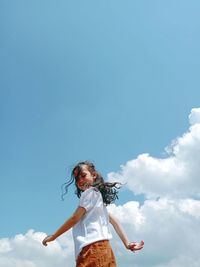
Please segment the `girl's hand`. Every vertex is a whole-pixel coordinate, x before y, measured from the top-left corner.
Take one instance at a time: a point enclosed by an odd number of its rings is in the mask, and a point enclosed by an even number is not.
[[[134,252],[140,250],[144,247],[144,241],[142,241],[138,243],[134,242],[132,242],[128,244],[127,249],[128,249]]]
[[[42,242],[43,245],[46,246],[47,246],[47,242],[50,242],[55,240],[55,239],[54,235],[50,235],[46,237]]]

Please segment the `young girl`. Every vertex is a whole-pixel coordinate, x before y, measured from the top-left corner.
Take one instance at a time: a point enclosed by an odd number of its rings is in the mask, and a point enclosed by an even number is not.
[[[101,176],[96,170],[94,165],[90,162],[86,161],[77,164],[72,171],[71,178],[65,185],[66,193],[69,186],[75,181],[76,189],[76,195],[80,198],[79,205],[71,217],[53,234],[46,237],[42,242],[45,247],[47,243],[52,241],[67,231],[72,228],[75,248],[76,267],[115,267],[116,265],[115,257],[109,242],[112,236],[110,231],[109,224],[110,222],[112,224],[116,232],[119,236],[126,248],[134,252],[143,248],[145,242],[135,243],[130,243],[123,229],[115,217],[108,212],[106,206],[107,205],[114,202],[117,197],[119,183],[106,183]]]

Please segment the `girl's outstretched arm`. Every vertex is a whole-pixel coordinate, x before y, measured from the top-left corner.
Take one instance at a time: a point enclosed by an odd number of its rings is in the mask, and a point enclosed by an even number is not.
[[[47,246],[47,243],[53,241],[58,237],[67,231],[75,225],[81,218],[86,212],[86,210],[82,207],[78,207],[71,217],[58,229],[57,230],[54,234],[47,236],[42,242],[44,246]]]
[[[113,226],[116,232],[122,241],[126,248],[132,251],[136,251],[142,249],[144,245],[144,243],[142,240],[140,243],[130,242],[129,241],[127,236],[124,230],[121,225],[115,217],[109,213],[109,220],[110,222]]]

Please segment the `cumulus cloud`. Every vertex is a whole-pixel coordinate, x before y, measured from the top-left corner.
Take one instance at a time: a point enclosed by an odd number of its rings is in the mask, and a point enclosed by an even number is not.
[[[12,238],[6,238],[0,239],[0,267],[48,267],[61,267],[65,266],[70,261],[72,266],[74,266],[74,258],[73,245],[71,236],[70,232],[66,234],[46,247],[41,244],[41,242],[47,234],[40,232],[35,232],[31,229],[25,234],[19,234]]]
[[[128,266],[128,264],[123,264],[124,257],[129,265],[136,267],[140,266],[159,267],[183,267],[190,266],[195,267],[200,266],[199,242],[200,234],[199,230],[200,220],[200,195],[199,191],[200,183],[199,175],[200,171],[200,108],[191,109],[189,120],[190,125],[188,131],[181,136],[172,141],[171,145],[166,148],[167,156],[164,158],[159,158],[151,157],[148,153],[140,155],[135,159],[131,160],[124,164],[118,172],[109,173],[108,177],[110,181],[119,181],[123,183],[135,194],[144,194],[146,199],[141,206],[134,202],[127,203],[123,206],[111,206],[111,211],[119,216],[120,220],[126,227],[128,234],[133,233],[136,240],[145,239],[145,250],[135,258],[130,256],[124,251],[123,256],[118,253],[119,249],[116,250],[120,259],[121,266]],[[120,245],[115,241],[114,245],[116,248]]]
[[[142,238],[145,242],[145,246],[144,250],[136,253],[131,253],[125,250],[122,244],[114,234],[113,246],[120,266],[126,267],[130,266],[169,267],[177,267],[200,266],[199,242],[200,234],[199,228],[200,222],[200,217],[199,213],[200,205],[200,201],[188,199],[175,199],[161,198],[158,200],[146,200],[143,205],[139,206],[137,202],[129,202],[122,206],[111,205],[109,208],[110,212],[116,215],[126,230],[128,237],[130,241],[140,241]]]
[[[142,238],[145,242],[145,247],[143,251],[133,253],[125,249],[125,248],[113,229],[113,238],[111,242],[114,250],[119,267],[137,267],[141,266],[150,267],[200,267],[199,243],[200,235],[199,229],[200,221],[200,201],[189,199],[175,199],[161,198],[158,200],[147,200],[141,205],[135,201],[131,201],[123,205],[116,206],[115,204],[109,206],[109,211],[116,216],[123,226],[130,241],[140,241]],[[45,233],[40,233],[30,230],[24,235],[21,234],[9,239],[8,238],[0,239],[0,266],[3,267],[62,267],[64,266],[71,267],[75,266],[74,258],[73,245],[71,233],[67,233],[50,244],[46,247],[41,246],[41,242],[46,235]]]
[[[200,108],[193,108],[191,111],[190,115],[189,116],[189,120],[191,125],[197,124],[200,123]]]
[[[108,174],[108,179],[111,181],[119,181],[126,184],[128,188],[136,194],[144,194],[147,198],[166,197],[199,197],[200,195],[199,191],[200,183],[199,175],[200,171],[200,108],[196,108],[191,110],[189,117],[190,125],[188,131],[181,136],[174,140],[170,146],[166,148],[167,156],[166,158],[159,158],[151,157],[148,153],[139,155],[136,159],[130,160],[126,164],[121,166],[121,170],[118,172],[112,172]]]
[[[143,154],[121,166],[121,170],[107,174],[110,181],[119,181],[127,184],[128,189],[137,194],[144,194],[146,198],[143,204],[136,201],[131,201],[119,206],[113,205],[109,205],[109,211],[117,217],[123,226],[127,234],[130,241],[139,241],[143,239],[145,242],[145,247],[143,251],[133,253],[125,249],[121,241],[113,231],[113,238],[112,243],[119,267],[195,267],[200,267],[200,261],[199,247],[200,233],[199,229],[200,221],[200,208],[199,191],[200,181],[199,177],[200,165],[200,107],[192,110],[189,116],[190,127],[186,133],[172,141],[171,145],[166,148],[167,153],[167,157],[163,158],[159,158],[151,157],[148,153]],[[25,234],[19,234],[12,238],[6,238],[0,239],[0,267],[61,267],[65,266],[70,267],[75,266],[73,244],[71,232],[67,233],[48,245],[48,247],[42,247],[41,242],[46,234],[30,230]]]

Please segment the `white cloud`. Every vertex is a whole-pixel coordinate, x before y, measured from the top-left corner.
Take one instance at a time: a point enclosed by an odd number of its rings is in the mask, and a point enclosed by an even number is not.
[[[189,116],[189,120],[191,125],[193,125],[199,123],[200,123],[200,108],[193,108],[191,111],[190,115]]]
[[[121,242],[115,237],[112,243],[120,266],[126,267],[130,266],[169,267],[177,267],[200,266],[199,242],[200,236],[199,226],[200,224],[200,216],[196,214],[200,208],[200,201],[188,199],[174,199],[162,198],[158,200],[146,200],[142,206],[139,206],[137,202],[129,202],[122,206],[117,206],[113,205],[109,207],[110,212],[114,213],[126,230],[128,237],[130,241],[136,241],[145,240],[145,245],[144,250],[135,254],[125,250]]]
[[[157,200],[146,200],[142,206],[137,202],[131,201],[121,206],[110,205],[108,210],[116,216],[123,226],[130,241],[136,241],[145,240],[145,250],[135,253],[126,250],[117,235],[113,233],[112,245],[119,267],[137,267],[141,266],[150,267],[187,267],[185,266],[200,267],[199,243],[200,235],[199,227],[200,223],[200,217],[197,213],[200,209],[200,201],[188,199],[179,199],[179,200],[164,198]],[[35,232],[31,229],[24,235],[20,234],[10,239],[0,239],[0,267],[51,267],[55,266],[60,267],[66,266],[71,267],[75,266],[73,247],[73,243],[71,233],[67,233],[55,241],[51,243],[46,247],[43,247],[41,243],[46,234]]]
[[[200,108],[192,109],[192,110],[189,116],[191,125],[188,131],[183,136],[178,138],[172,142],[171,146],[166,149],[168,153],[170,152],[166,158],[156,158],[152,157],[148,154],[144,154],[140,155],[135,159],[129,161],[124,165],[121,166],[121,170],[118,172],[112,172],[108,174],[108,179],[111,181],[119,181],[126,184],[128,188],[136,194],[145,194],[146,198],[167,197],[165,196],[174,197],[199,197],[200,179],[199,180],[200,166]]]
[[[45,233],[35,232],[31,229],[25,234],[19,234],[12,238],[6,238],[0,239],[0,267],[48,267],[61,267],[65,266],[70,262],[72,267],[74,264],[74,258],[73,243],[71,237],[71,232],[67,233],[57,240],[51,243],[46,247],[43,246],[41,242],[46,235]]]
[[[124,255],[128,263],[134,262],[135,266],[164,267],[186,267],[190,266],[195,267],[200,266],[199,242],[200,234],[199,230],[200,220],[200,204],[199,195],[200,181],[199,177],[200,169],[200,108],[196,108],[191,110],[189,117],[190,126],[187,132],[173,141],[170,146],[166,148],[167,158],[156,158],[152,157],[148,154],[143,154],[121,166],[121,171],[109,173],[108,177],[110,181],[119,181],[126,184],[127,187],[136,194],[144,194],[147,199],[141,207],[132,202],[129,203],[129,207],[127,210],[127,204],[123,207],[111,207],[114,213],[118,215],[122,223],[124,223],[129,234],[132,232],[137,240],[145,239],[145,250],[133,260],[125,251],[121,260],[121,266],[128,266],[128,264],[122,265]],[[115,247],[120,246],[116,241]],[[127,212],[124,215],[122,211]]]
[[[200,181],[199,177],[200,169],[200,108],[192,110],[189,116],[190,127],[186,133],[172,142],[171,146],[167,148],[168,155],[165,159],[152,157],[148,154],[143,154],[121,166],[121,170],[118,172],[108,173],[109,180],[116,180],[127,183],[128,188],[136,194],[145,194],[146,199],[142,205],[135,201],[131,201],[121,206],[110,205],[109,210],[119,219],[126,231],[130,241],[139,241],[143,239],[145,242],[145,246],[144,250],[137,253],[133,253],[125,249],[122,243],[114,233],[112,243],[119,267],[137,267],[141,266],[146,267],[200,267],[200,244],[199,246],[200,234],[199,228],[200,222],[200,200],[198,200],[199,195]],[[66,266],[70,267],[75,266],[73,244],[72,237],[70,232],[51,243],[46,247],[42,247],[41,242],[46,234],[36,232],[29,230],[25,235],[21,234],[17,235],[13,238],[6,238],[0,239],[0,267],[61,267]]]

